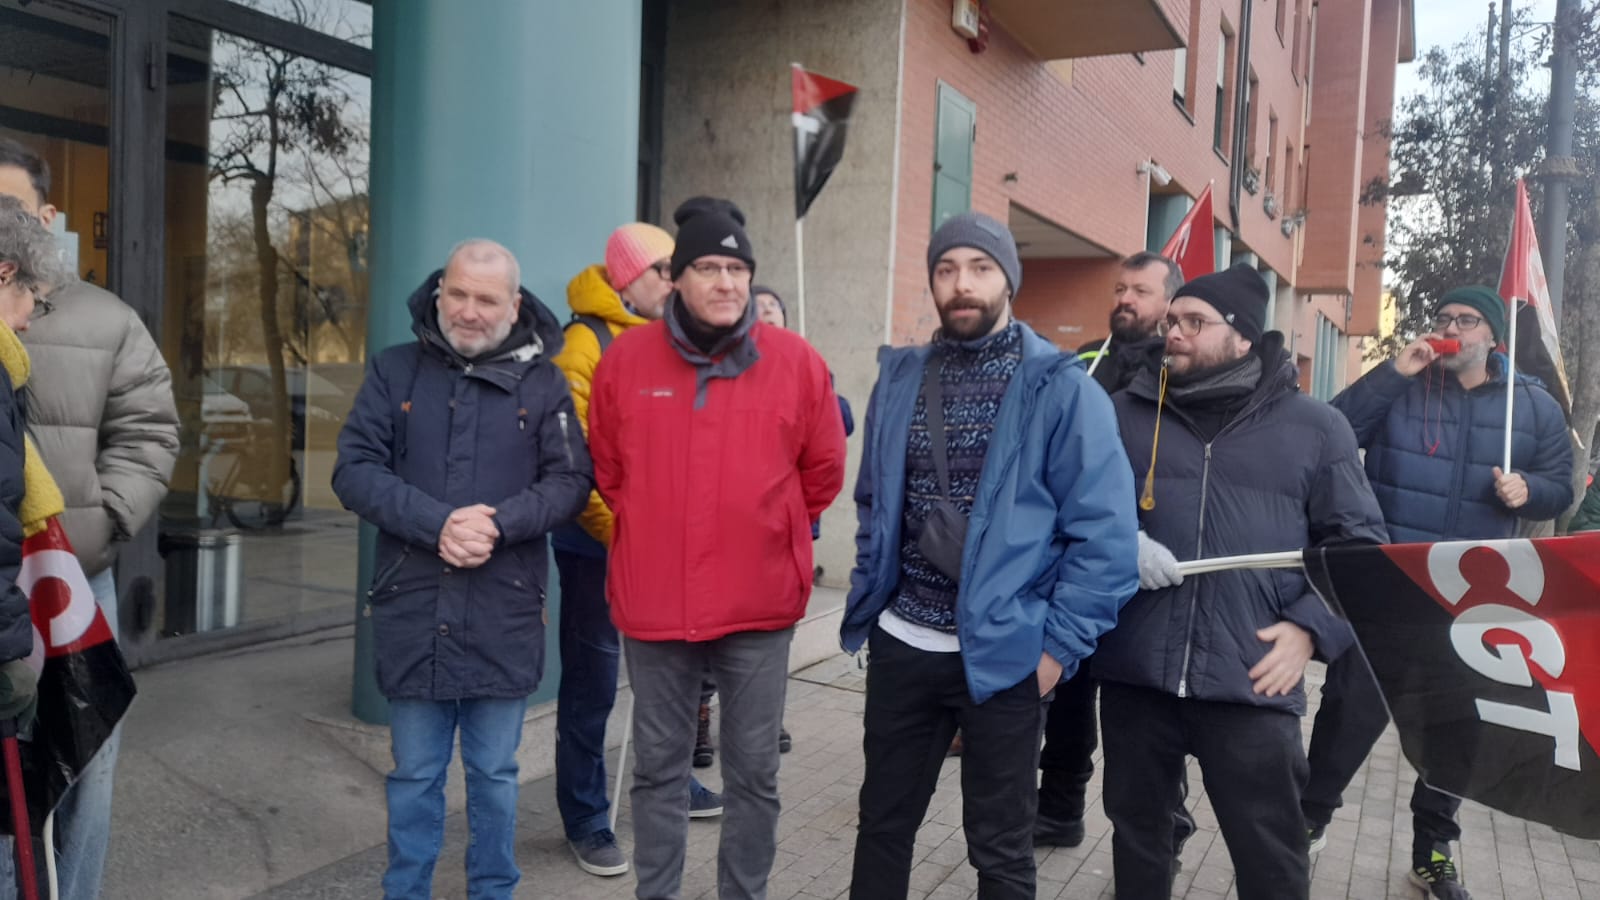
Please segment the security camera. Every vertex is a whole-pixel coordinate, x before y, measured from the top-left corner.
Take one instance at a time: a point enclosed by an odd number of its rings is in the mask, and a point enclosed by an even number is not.
[[[1140,163],[1137,169],[1140,174],[1148,174],[1155,185],[1164,187],[1171,183],[1172,177],[1170,173],[1161,166],[1149,160]]]

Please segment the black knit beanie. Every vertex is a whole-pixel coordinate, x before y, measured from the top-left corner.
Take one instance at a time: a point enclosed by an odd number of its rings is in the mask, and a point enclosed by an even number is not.
[[[1258,342],[1263,333],[1269,296],[1267,284],[1256,269],[1247,263],[1238,263],[1223,271],[1198,277],[1184,284],[1174,297],[1192,297],[1206,301],[1242,336],[1253,343]]]
[[[673,214],[678,228],[675,248],[671,258],[671,276],[675,280],[694,262],[704,256],[721,255],[743,260],[754,272],[755,260],[751,243],[744,229],[745,215],[733,202],[723,199],[700,196],[684,201]]]

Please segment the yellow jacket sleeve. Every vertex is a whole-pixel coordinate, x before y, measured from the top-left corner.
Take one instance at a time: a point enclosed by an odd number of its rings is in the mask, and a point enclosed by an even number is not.
[[[598,339],[587,325],[580,324],[566,328],[563,350],[551,361],[566,374],[578,421],[586,437],[588,432],[588,410],[593,376],[602,354]],[[611,545],[614,521],[612,513],[597,491],[591,491],[587,504],[576,520],[579,526],[608,549]]]

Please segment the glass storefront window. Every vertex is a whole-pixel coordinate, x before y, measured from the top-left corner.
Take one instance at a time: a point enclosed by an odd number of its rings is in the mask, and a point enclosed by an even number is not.
[[[109,186],[110,54],[111,17],[70,4],[26,4],[5,0],[0,3],[0,136],[14,139],[40,154],[50,165],[53,177],[49,201],[59,209],[53,226],[82,279],[105,287],[108,268],[110,196]]]
[[[337,436],[362,378],[367,300],[369,80],[360,75],[173,16],[169,30],[166,190],[166,295],[161,342],[172,371],[182,423],[181,454],[160,526],[167,578],[160,633],[171,634],[347,613],[357,565],[357,519],[340,508],[329,487]],[[286,11],[306,16],[344,4],[283,1]]]
[[[338,39],[370,49],[372,33],[372,0],[232,0],[241,5],[299,24]]]

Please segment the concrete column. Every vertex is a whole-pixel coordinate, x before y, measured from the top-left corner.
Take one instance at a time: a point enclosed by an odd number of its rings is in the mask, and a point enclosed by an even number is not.
[[[640,0],[587,0],[583,3],[550,4],[503,0],[475,0],[470,4],[440,0],[389,0],[375,5],[371,196],[373,273],[367,344],[369,353],[412,339],[405,299],[428,274],[443,264],[452,245],[468,237],[486,237],[505,243],[520,260],[524,285],[565,319],[564,283],[584,266],[600,260],[609,230],[635,217],[642,15]],[[386,721],[387,706],[376,690],[370,626],[358,602],[353,711],[370,723]],[[554,634],[558,594],[552,566],[546,676],[535,700],[553,697],[557,676]],[[364,525],[358,589],[362,597],[370,579],[374,536]]]

